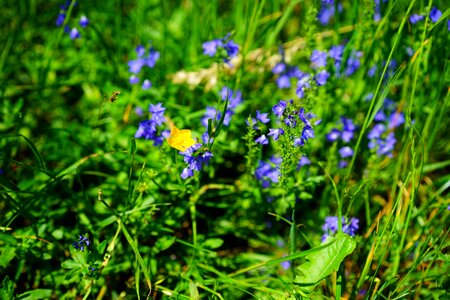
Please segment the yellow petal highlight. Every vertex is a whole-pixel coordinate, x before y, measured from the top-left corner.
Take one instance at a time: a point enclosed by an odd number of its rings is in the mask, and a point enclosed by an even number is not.
[[[183,151],[187,150],[188,148],[192,146],[196,143],[194,139],[192,138],[191,134],[191,130],[185,129],[179,130],[175,125],[171,126],[171,132],[170,136],[167,140],[168,144],[172,147],[178,150]]]

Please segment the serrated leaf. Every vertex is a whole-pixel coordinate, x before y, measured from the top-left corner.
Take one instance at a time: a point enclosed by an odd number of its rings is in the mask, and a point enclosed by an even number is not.
[[[294,280],[295,283],[300,285],[300,290],[305,293],[311,293],[315,287],[322,280],[338,269],[344,258],[353,252],[356,246],[355,240],[346,234],[341,233],[336,235],[336,237],[328,238],[330,243],[320,250],[305,257],[308,261],[296,268],[299,273]]]
[[[30,300],[47,299],[51,296],[53,291],[49,289],[35,289],[37,290],[28,291],[18,296],[18,299],[23,300]]]

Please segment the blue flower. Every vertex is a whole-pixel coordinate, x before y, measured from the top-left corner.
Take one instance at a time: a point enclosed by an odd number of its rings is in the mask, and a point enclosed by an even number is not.
[[[288,270],[290,268],[291,264],[292,263],[288,260],[284,261],[280,263],[281,266],[284,270]]]
[[[145,60],[143,58],[139,58],[135,60],[132,60],[128,61],[129,71],[131,73],[136,74],[140,73],[142,68],[145,64]]]
[[[272,70],[272,73],[275,74],[279,74],[284,73],[287,68],[285,63],[280,62],[279,64],[278,62]]]
[[[279,89],[283,89],[290,88],[291,84],[290,80],[290,76],[286,74],[282,74],[284,75],[279,76],[276,80],[277,85]]]
[[[222,47],[223,44],[222,41],[223,40],[217,39],[209,41],[203,43],[202,46],[203,50],[203,54],[213,57],[215,56],[219,47]]]
[[[399,126],[405,122],[404,114],[401,112],[395,112],[393,113],[392,113],[389,119],[389,127],[387,128],[391,129],[395,128]]]
[[[239,51],[239,45],[234,42],[231,40],[224,44],[224,48],[226,51],[228,55],[228,58],[232,58],[236,56],[238,56],[237,55]]]
[[[211,40],[203,43],[202,46],[203,50],[203,54],[213,57],[217,54],[222,55],[223,61],[227,63],[229,60],[237,55],[239,51],[239,45],[234,42],[234,41],[230,39],[230,34],[227,34],[224,38]],[[225,55],[218,50],[223,49],[225,50]]]
[[[151,112],[151,118],[148,120],[144,120],[140,123],[138,128],[135,134],[135,138],[142,138],[153,141],[154,146],[158,146],[162,144],[163,140],[163,137],[167,137],[167,132],[164,131],[159,135],[157,131],[157,126],[162,126],[165,121],[164,113],[165,109],[162,105],[162,103],[157,103],[156,105],[150,104],[149,109],[150,114]]]
[[[334,128],[326,135],[326,137],[328,141],[333,142],[339,139],[341,135],[341,133],[338,129]]]
[[[89,22],[88,18],[84,15],[83,14],[80,18],[79,23],[81,27],[86,28],[89,23]]]
[[[72,40],[80,38],[81,35],[80,34],[77,28],[72,28],[69,35],[70,35],[70,37]]]
[[[315,80],[318,86],[323,86],[327,81],[330,76],[330,73],[325,70],[321,70],[315,77]]]
[[[280,100],[278,104],[274,105],[272,109],[273,113],[279,118],[283,115],[284,111],[287,106],[287,103],[284,101]]]
[[[272,136],[275,141],[279,139],[279,136],[284,134],[284,130],[282,128],[274,129],[270,128],[269,131],[270,131],[268,135],[268,136]]]
[[[160,57],[160,53],[157,51],[152,47],[149,49],[149,53],[148,55],[144,60],[145,66],[146,64],[149,68],[153,68]]]
[[[371,139],[376,139],[380,138],[385,131],[385,125],[380,123],[379,124],[375,124],[374,126],[368,134],[368,139],[373,140]]]
[[[257,143],[259,143],[263,145],[267,145],[269,142],[269,141],[265,135],[262,135],[254,141]]]
[[[138,59],[139,58],[144,56],[146,51],[144,46],[142,45],[138,45],[135,49],[135,51],[137,55]]]
[[[145,79],[142,85],[142,89],[145,90],[149,89],[149,87],[150,89],[152,85],[150,81],[151,80]]]
[[[84,235],[79,235],[79,241],[71,243],[76,250],[83,251],[85,250],[85,248],[89,247],[91,243],[88,237],[82,236]]]
[[[375,65],[373,65],[368,71],[367,73],[368,77],[374,77],[376,73],[377,69],[377,66]]]
[[[278,164],[272,162],[273,166],[272,164],[268,162],[260,161],[258,166],[255,171],[255,175],[256,179],[262,183],[262,187],[264,188],[268,188],[271,184],[272,183],[278,183],[280,174],[278,167],[278,165],[282,162],[279,160],[277,160]]]
[[[217,119],[215,120],[220,120],[220,112],[216,112],[218,111],[214,108],[208,106],[202,119],[201,118],[201,123],[206,129],[208,126],[208,121],[209,119],[214,120],[215,117]]]
[[[310,75],[308,74],[303,74],[303,76],[298,80],[297,85],[296,93],[297,97],[302,98],[304,97],[304,93],[306,89],[310,88]]]
[[[256,112],[256,119],[262,123],[265,124],[271,121],[270,120],[268,117],[268,113],[260,113],[258,109]]]
[[[342,158],[345,158],[353,156],[353,152],[354,153],[352,149],[348,146],[345,146],[339,150],[339,153]]]
[[[314,69],[315,68],[325,67],[327,62],[327,54],[325,51],[313,50],[312,54],[310,58],[311,61]]]
[[[138,105],[135,109],[135,113],[139,116],[143,116],[144,114],[143,108],[139,106]]]
[[[130,84],[131,84],[133,85],[138,83],[139,82],[139,78],[135,75],[134,74],[130,76],[129,80]]]
[[[322,243],[325,242],[328,237],[335,234],[337,232],[338,228],[338,217],[336,216],[329,216],[325,218],[325,222],[323,226],[322,227],[323,232],[324,230],[324,234],[321,239]],[[355,218],[351,218],[351,219],[347,221],[343,216],[342,218],[342,231],[347,234],[351,236],[354,236],[359,228],[359,219]]]
[[[130,60],[128,62],[129,72],[132,74],[129,80],[131,84],[136,84],[139,82],[139,78],[136,76],[141,72],[143,67],[146,66],[150,68],[153,68],[160,57],[160,53],[150,46],[149,52],[147,56],[145,56],[146,50],[143,45],[138,45],[135,49],[136,54],[138,59]],[[151,87],[151,83],[148,79],[143,82],[142,89],[146,90]]]
[[[347,61],[347,65],[345,71],[345,75],[348,76],[352,75],[354,73],[359,69],[360,65],[360,60],[359,60],[362,56],[362,52],[360,51],[352,51]]]
[[[310,165],[311,163],[311,161],[307,158],[309,157],[303,156],[299,159],[299,161],[297,165],[297,170],[298,170],[302,167],[306,165]]]
[[[344,160],[340,160],[338,164],[338,168],[342,169],[347,167],[348,166],[348,162]]]
[[[234,109],[240,104],[243,102],[242,95],[241,91],[239,90],[234,91],[231,89],[225,86],[226,87],[223,87],[220,93],[221,94],[221,98],[224,102],[227,98],[229,102],[228,105],[229,110],[230,109]]]
[[[422,15],[416,14],[412,14],[409,19],[409,21],[413,24],[415,24],[420,21],[424,19],[424,16]]]
[[[318,13],[317,17],[319,21],[322,25],[328,25],[331,19],[334,15],[335,14],[335,10],[334,6],[332,6],[322,5],[322,7]]]
[[[60,12],[57,17],[56,22],[56,26],[59,27],[63,25],[66,15],[64,12]]]
[[[336,62],[340,62],[342,59],[344,50],[344,46],[342,45],[334,45],[336,46],[332,46],[328,52],[329,57],[333,59]]]
[[[189,165],[185,168],[184,168],[180,176],[183,180],[193,176],[195,171],[199,171],[202,169],[203,165],[207,165],[210,160],[213,156],[213,154],[207,150],[201,149],[203,144],[197,143],[189,148],[183,152],[178,153],[184,156],[184,161]]]
[[[156,105],[150,104],[149,108],[149,112],[152,113],[151,120],[155,122],[158,126],[162,126],[163,122],[165,122],[164,111],[167,109],[162,106],[162,103],[157,103]]]

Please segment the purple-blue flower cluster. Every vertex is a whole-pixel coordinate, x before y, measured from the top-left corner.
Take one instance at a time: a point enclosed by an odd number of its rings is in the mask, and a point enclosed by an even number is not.
[[[301,156],[298,162],[297,166],[297,170],[300,170],[303,166],[310,165],[311,163],[310,159],[306,156]]]
[[[336,216],[329,216],[325,218],[325,222],[321,229],[325,232],[324,233],[321,239],[322,243],[326,241],[328,237],[333,235],[337,232],[338,228],[338,217]],[[342,231],[347,234],[351,236],[354,236],[359,228],[359,219],[357,218],[352,218],[348,220],[346,220],[343,216],[342,218]]]
[[[213,154],[207,150],[201,148],[203,146],[200,142],[192,146],[184,151],[178,153],[184,156],[184,161],[189,165],[185,168],[184,168],[180,176],[183,180],[193,176],[195,172],[202,170],[203,165],[207,165]]]
[[[262,188],[266,188],[270,187],[271,183],[278,183],[280,174],[280,165],[283,160],[279,157],[272,156],[269,161],[266,162],[261,160],[258,166],[255,171],[255,175],[256,179],[262,183]]]
[[[281,61],[275,65],[272,71],[273,74],[278,76],[276,81],[278,88],[282,89],[291,88],[291,79],[294,78],[298,80],[302,80],[301,79],[308,74],[306,74],[299,70],[298,66],[292,66],[286,63],[285,58],[285,54],[283,48],[279,46],[279,52],[281,56]]]
[[[231,58],[236,57],[239,52],[239,45],[235,43],[231,38],[230,40],[230,34],[227,34],[224,38],[216,39],[209,41],[203,43],[202,46],[203,50],[203,54],[207,55],[214,58],[217,54],[227,64]]]
[[[69,9],[71,2],[71,0],[67,0],[63,5],[60,5],[60,10],[59,12],[55,23],[57,27],[59,27],[63,25],[67,15],[67,10]],[[81,37],[81,34],[78,28],[74,27],[70,28],[67,24],[64,28],[64,33],[65,31],[69,35],[72,40],[77,39]],[[82,15],[79,20],[79,24],[82,28],[86,28],[89,23],[89,22],[88,18],[84,15]],[[74,6],[78,5],[75,1]]]
[[[333,128],[327,133],[326,138],[329,142],[337,142],[341,140],[344,143],[348,143],[354,138],[354,134],[357,128],[356,127],[352,120],[344,117],[340,117],[341,128],[343,129]],[[338,150],[341,159],[338,164],[338,168],[342,168],[347,167],[348,163],[345,159],[353,156],[353,152],[352,148],[347,145],[345,145]]]
[[[80,251],[84,251],[85,249],[85,248],[89,247],[91,243],[88,237],[82,236],[84,235],[79,235],[79,241],[73,242],[72,244],[75,249]]]
[[[385,99],[383,105],[382,109],[378,111],[374,118],[374,125],[370,131],[367,136],[369,140],[368,148],[376,151],[377,156],[384,156],[393,157],[393,152],[396,142],[394,131],[395,128],[399,126],[405,122],[404,116],[402,112],[396,110],[396,106],[394,102],[389,99]]]
[[[152,47],[149,47],[148,54],[144,46],[140,45],[136,47],[135,51],[137,55],[136,59],[128,61],[129,72],[131,73],[129,80],[130,84],[134,85],[135,84],[139,83],[140,79],[137,75],[142,71],[143,67],[153,68],[160,57],[160,53]],[[148,79],[143,80],[142,89],[149,89],[152,85],[151,81]]]
[[[303,146],[309,138],[314,138],[314,133],[313,126],[320,124],[320,119],[312,123],[311,120],[317,117],[311,112],[306,113],[303,107],[299,109],[295,109],[292,100],[288,103],[282,100],[272,107],[273,114],[277,117],[278,121],[282,122],[281,127],[275,128],[269,128],[269,132],[267,135],[263,134],[254,141],[263,145],[267,145],[269,142],[267,136],[270,136],[276,142],[281,136],[285,135],[286,130],[301,128],[301,132],[296,135],[291,135],[292,141],[294,146]],[[261,113],[257,111],[256,119],[252,119],[255,126],[259,122],[265,124],[269,122],[268,113]],[[254,129],[258,129],[257,125]]]
[[[374,20],[376,22],[380,21],[381,19],[381,5],[380,0],[374,0],[375,5]],[[387,2],[389,0],[383,0],[383,3]]]
[[[327,0],[323,0],[321,8],[319,12],[318,13],[317,17],[319,21],[322,25],[327,25],[329,24],[331,19],[335,14],[335,8],[334,1]],[[341,3],[338,3],[338,12],[342,12],[343,8]]]
[[[157,103],[156,105],[150,104],[149,109],[151,115],[150,119],[145,120],[140,123],[138,128],[135,134],[135,138],[143,138],[148,140],[152,140],[154,145],[158,146],[162,144],[164,139],[165,138],[169,137],[171,131],[165,130],[160,133],[162,134],[158,134],[158,127],[162,127],[162,126],[165,121],[164,113],[165,109],[162,105],[162,103]]]
[[[228,98],[228,103],[223,122],[223,126],[229,126],[232,117],[235,113],[235,108],[243,102],[242,95],[241,91],[239,90],[234,91],[228,87],[224,86],[220,92],[221,100],[225,102]],[[213,107],[207,106],[204,116],[201,120],[201,124],[207,129],[208,127],[208,119],[219,121],[222,116],[222,112],[218,111],[217,109]],[[207,132],[205,132],[202,137],[202,139],[205,144],[208,143],[209,136]]]

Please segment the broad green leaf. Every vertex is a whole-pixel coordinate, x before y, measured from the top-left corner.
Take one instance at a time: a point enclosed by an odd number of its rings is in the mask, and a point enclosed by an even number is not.
[[[303,292],[308,294],[312,292],[315,287],[322,280],[338,269],[345,257],[353,252],[356,246],[356,243],[353,238],[345,234],[341,233],[332,238],[329,238],[330,243],[320,250],[305,257],[308,261],[296,268],[299,272],[294,281],[295,283],[300,285],[300,290]]]
[[[211,239],[207,239],[202,245],[204,248],[213,249],[219,248],[225,242],[221,239],[219,238],[209,238]]]
[[[0,288],[0,299],[14,299],[14,285],[8,276],[6,276],[3,281],[2,285]]]
[[[16,253],[16,247],[11,246],[9,245],[5,245],[7,246],[3,246],[3,248],[0,252],[0,267],[5,268],[9,265],[10,261],[15,257]]]
[[[176,239],[175,237],[168,236],[164,236],[160,238],[159,238],[155,244],[155,247],[153,247],[159,251],[157,252],[163,251],[169,248],[174,243]]]
[[[35,289],[37,290],[28,291],[18,296],[18,299],[23,300],[29,300],[46,299],[50,298],[50,297],[52,294],[52,290],[48,289]]]
[[[190,295],[191,299],[197,300],[200,299],[198,290],[195,284],[191,281],[189,283],[189,287]]]
[[[68,269],[81,268],[83,265],[80,263],[73,260],[67,260],[63,262],[62,261],[61,265],[63,268]]]

